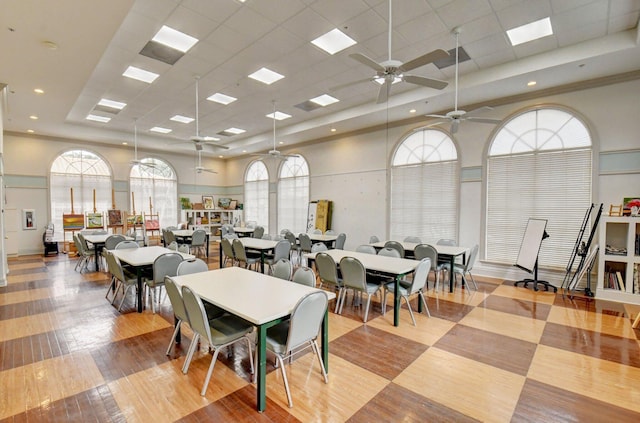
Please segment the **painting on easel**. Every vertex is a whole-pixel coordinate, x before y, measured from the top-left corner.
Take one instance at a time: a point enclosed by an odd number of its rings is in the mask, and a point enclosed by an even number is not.
[[[84,214],[63,214],[63,229],[71,231],[76,230],[80,230],[84,228]]]
[[[108,210],[108,226],[121,226],[123,225],[122,218],[122,211],[120,210]]]
[[[94,212],[95,213],[87,213],[87,219],[86,228],[89,229],[103,229],[104,225],[103,224],[103,214]]]

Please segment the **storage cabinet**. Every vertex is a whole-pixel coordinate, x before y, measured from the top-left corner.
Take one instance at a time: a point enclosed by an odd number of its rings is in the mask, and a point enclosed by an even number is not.
[[[636,304],[640,304],[640,219],[633,217],[624,217],[604,216],[600,225],[599,241],[600,245],[598,272],[598,280],[596,294],[597,298]]]
[[[183,216],[182,221],[188,221],[188,229],[197,229],[201,228],[215,235],[219,227],[223,224],[231,224],[235,226],[239,226],[242,219],[243,210],[211,209],[213,210],[182,210]]]

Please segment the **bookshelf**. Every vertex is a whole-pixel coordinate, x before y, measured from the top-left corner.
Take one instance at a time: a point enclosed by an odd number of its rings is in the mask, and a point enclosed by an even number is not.
[[[188,229],[194,229],[201,228],[215,235],[219,227],[223,224],[229,223],[238,226],[242,220],[242,216],[243,210],[211,209],[205,209],[201,210],[182,210],[183,216],[182,221],[188,221]]]
[[[596,298],[636,304],[640,304],[640,218],[632,217],[604,216],[600,226],[599,240],[601,246],[599,255],[598,272],[598,281],[596,291]]]

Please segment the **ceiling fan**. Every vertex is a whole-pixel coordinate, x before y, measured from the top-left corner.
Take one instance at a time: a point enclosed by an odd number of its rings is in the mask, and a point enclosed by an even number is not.
[[[391,85],[396,82],[401,81],[436,89],[440,90],[445,88],[449,84],[445,81],[404,73],[422,66],[448,57],[449,53],[441,49],[437,49],[418,57],[403,63],[397,60],[393,60],[391,55],[392,39],[392,0],[389,0],[388,60],[379,63],[361,53],[355,53],[348,56],[372,69],[376,72],[375,76],[338,86],[331,89],[336,90],[352,85],[369,81],[375,81],[381,84],[377,98],[376,103],[380,104],[386,102],[388,98]]]
[[[265,153],[252,154],[252,156],[257,156],[265,158],[269,158],[281,160],[285,160],[291,157],[300,157],[296,154],[284,154],[276,149],[276,104],[273,100],[273,116],[272,114],[273,122],[273,149]]]
[[[450,131],[452,134],[457,132],[459,127],[460,122],[467,120],[471,122],[494,124],[501,122],[501,120],[499,119],[476,117],[475,115],[482,112],[492,110],[493,108],[489,106],[484,106],[468,112],[458,109],[458,88],[459,48],[459,35],[461,32],[461,27],[457,27],[452,30],[452,32],[456,37],[456,58],[455,62],[454,109],[445,115],[430,114],[425,116],[429,117],[433,117],[445,120],[451,122]],[[444,122],[437,122],[435,123],[428,126],[435,126]]]
[[[155,168],[155,164],[151,162],[142,162],[144,161],[138,159],[137,150],[137,119],[135,119],[134,122],[134,157],[135,158],[130,161],[131,165],[135,165],[152,168]]]
[[[183,142],[181,143],[186,143],[190,142],[194,144],[196,150],[201,151],[205,145],[209,145],[215,148],[227,150],[229,147],[218,144],[208,137],[204,137],[200,136],[199,125],[199,78],[200,77],[196,76],[195,105],[195,113],[196,135],[191,137],[189,141]]]
[[[193,169],[199,174],[204,172],[208,173],[217,174],[217,172],[212,169],[209,169],[202,166],[201,159],[201,148],[199,151],[197,148],[198,159],[197,166]]]

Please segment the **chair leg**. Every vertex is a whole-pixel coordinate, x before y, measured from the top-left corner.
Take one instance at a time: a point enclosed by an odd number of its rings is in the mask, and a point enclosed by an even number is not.
[[[417,326],[414,315],[409,302],[409,297],[407,296],[402,296],[406,303],[412,320],[414,326]]]
[[[128,285],[130,286],[127,286],[126,290],[124,290],[123,296],[118,308],[118,311],[121,311],[121,308],[126,298],[126,296],[132,286],[133,285]]]
[[[245,339],[247,343],[248,348],[251,371],[251,374],[255,374],[255,371],[253,357],[251,346],[251,341],[248,336],[245,336]]]
[[[419,300],[421,299],[423,303],[423,305],[428,316],[429,317],[431,317],[430,313],[426,300],[422,291],[420,291],[418,292],[419,296]]]
[[[213,355],[204,383],[201,392],[201,396],[205,396],[206,391],[216,362],[217,361],[217,357],[220,350],[219,348],[216,348]]]
[[[177,320],[179,321],[177,322],[172,336],[168,347],[166,353],[167,356],[169,356],[175,340],[177,336],[177,334],[180,329],[182,321],[181,320]]]
[[[183,365],[182,370],[183,374],[187,374],[189,366],[198,344],[199,334],[194,332],[194,336],[193,338]]]
[[[284,361],[283,361],[282,357],[278,354],[276,357],[280,365],[284,385],[288,401],[289,408],[293,408],[293,404],[287,378]]]
[[[367,301],[364,318],[364,323],[368,322],[367,321],[368,315],[371,299],[371,295],[369,294],[367,294]]]
[[[328,378],[320,352],[317,344],[315,340],[310,340],[312,341],[309,341],[312,347],[312,348],[315,352],[318,359],[321,370],[325,383],[326,385],[328,382]]]
[[[478,288],[476,283],[471,272],[467,272],[471,278],[472,281],[476,291],[477,291]]]
[[[344,288],[339,287],[338,290],[338,295],[336,298],[336,306],[334,312],[334,313],[339,314],[340,314],[339,311],[340,302],[343,289]]]

